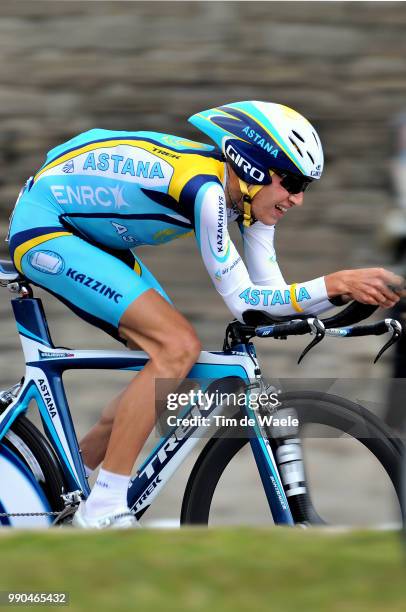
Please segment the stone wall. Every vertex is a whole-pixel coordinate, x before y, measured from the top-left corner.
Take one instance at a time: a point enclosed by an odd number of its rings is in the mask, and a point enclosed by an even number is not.
[[[287,281],[303,280],[343,267],[383,263],[385,256],[377,248],[376,235],[392,202],[387,164],[393,148],[391,118],[406,107],[405,38],[406,4],[401,2],[97,2],[1,0],[0,11],[0,234],[5,235],[7,217],[23,180],[40,166],[47,150],[77,133],[95,127],[126,130],[149,129],[173,133],[196,139],[201,137],[185,119],[197,110],[233,100],[260,99],[282,102],[297,108],[317,124],[326,149],[326,170],[321,182],[307,191],[304,208],[292,211],[278,228],[277,249]],[[159,249],[143,249],[141,254],[179,305],[193,320],[205,320],[208,311],[219,314],[219,326],[227,315],[219,297],[213,292],[194,245],[179,241]],[[179,282],[174,271],[186,250],[192,271],[187,286]],[[5,243],[0,244],[0,256],[7,253]],[[192,303],[189,295],[196,293],[198,298]]]
[[[190,114],[213,105],[244,99],[261,99],[286,103],[307,115],[319,128],[326,150],[326,171],[321,182],[306,193],[305,207],[291,212],[278,229],[278,252],[287,281],[304,280],[338,268],[383,262],[383,257],[376,247],[376,235],[391,201],[387,165],[392,150],[390,118],[406,107],[406,5],[402,2],[95,2],[0,0],[0,235],[5,235],[7,216],[23,180],[39,167],[47,150],[78,132],[97,127],[123,130],[152,129],[199,139],[197,132],[185,120]],[[220,350],[229,312],[212,287],[192,239],[176,241],[159,249],[141,249],[141,254],[180,309],[195,326],[205,347]],[[364,338],[354,341],[326,340],[297,367],[296,360],[307,340],[293,337],[289,342],[257,342],[257,346],[265,376],[385,378],[390,356],[372,367],[372,359],[382,344],[381,339]],[[79,436],[95,422],[107,398],[121,390],[129,375],[123,372],[70,372],[64,377]],[[36,289],[45,304],[55,345],[83,348],[119,348],[116,342],[82,321],[49,295]],[[23,375],[23,360],[5,289],[0,300],[2,330],[0,388],[13,384]],[[361,517],[364,524],[369,510],[386,505],[387,497],[376,488],[376,476],[366,477],[365,464],[349,453],[351,475],[359,478],[353,486],[346,478],[345,489],[358,499],[361,488],[365,497]],[[176,516],[190,462],[161,497],[161,516]],[[367,384],[360,400],[379,413],[378,399]],[[238,482],[253,483],[249,463],[243,459],[238,466]],[[338,456],[333,454],[331,462],[317,456],[316,467],[328,467],[324,482],[328,484]],[[328,503],[339,506],[339,500],[325,487]],[[241,522],[241,517],[228,514],[226,519]],[[363,488],[368,481],[374,485],[372,492]],[[2,243],[0,256],[7,253]]]
[[[390,118],[405,107],[406,4],[393,2],[97,2],[1,0],[0,11],[0,217],[4,233],[5,220],[22,181],[41,164],[46,150],[76,133],[96,126],[114,129],[151,129],[200,138],[184,119],[197,110],[228,101],[249,98],[279,101],[297,108],[317,124],[326,147],[326,171],[322,183],[309,192],[304,210],[280,229],[280,240],[289,247],[285,265],[295,267],[298,254],[306,253],[315,273],[325,271],[318,258],[321,248],[330,247],[330,259],[341,258],[342,263],[367,263],[374,260],[373,235],[390,201],[386,164],[391,151]]]
[[[297,108],[317,125],[326,148],[326,169],[322,181],[306,193],[305,207],[290,214],[278,229],[278,251],[287,279],[305,279],[343,266],[381,264],[385,256],[376,249],[376,236],[392,200],[387,163],[394,146],[390,119],[406,107],[405,38],[406,4],[401,2],[97,2],[1,0],[0,15],[0,232],[5,235],[7,216],[23,180],[40,166],[47,150],[76,133],[95,127],[115,129],[149,129],[179,134],[196,139],[201,136],[185,120],[191,113],[217,104],[240,99],[262,99],[282,102]],[[174,255],[184,247],[174,245]],[[0,245],[0,254],[6,254],[5,245]]]

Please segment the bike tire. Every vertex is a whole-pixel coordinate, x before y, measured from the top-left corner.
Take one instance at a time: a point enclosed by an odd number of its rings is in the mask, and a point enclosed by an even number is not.
[[[43,506],[51,511],[60,511],[65,507],[61,495],[63,491],[64,483],[59,463],[51,446],[42,433],[25,416],[20,416],[13,424],[10,429],[0,443],[0,453],[5,461],[11,462],[17,470],[16,474],[20,473],[22,481],[30,480],[33,491],[36,487],[38,494],[42,499]],[[28,527],[31,525],[29,516],[22,519],[13,519],[1,518],[0,524],[12,526],[17,526],[23,519],[24,527]],[[2,501],[2,486],[13,486],[16,484],[2,481],[0,488],[0,504],[4,509],[6,505],[8,513],[14,511],[9,502],[4,505]],[[32,527],[38,526],[39,520],[33,516]],[[30,507],[23,511],[31,512]],[[20,506],[17,511],[21,511]],[[43,521],[40,526],[44,526]]]
[[[288,407],[296,409],[301,427],[310,424],[325,425],[351,435],[353,431],[361,433],[353,437],[361,442],[375,457],[384,468],[394,487],[399,503],[401,499],[401,469],[402,443],[382,421],[360,405],[338,396],[315,391],[285,392],[278,397],[282,408]],[[247,437],[236,437],[232,430],[225,428],[218,433],[218,437],[210,439],[199,456],[187,482],[181,510],[181,524],[192,524],[205,525],[209,523],[211,506],[214,494],[222,474],[234,457],[249,441]],[[321,520],[309,501],[309,510],[308,523],[320,524]]]

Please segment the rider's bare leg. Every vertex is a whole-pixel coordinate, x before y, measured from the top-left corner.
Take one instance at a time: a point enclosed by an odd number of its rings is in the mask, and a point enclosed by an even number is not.
[[[113,425],[115,415],[117,411],[120,399],[124,392],[123,390],[119,395],[112,400],[103,411],[99,420],[85,435],[80,442],[80,447],[82,454],[82,458],[85,465],[92,470],[95,470],[103,460],[105,456]]]
[[[102,469],[106,472],[129,477],[136,459],[154,425],[155,417],[155,379],[174,379],[173,390],[177,387],[176,379],[184,378],[197,359],[200,352],[200,344],[192,327],[183,316],[156,292],[150,289],[132,303],[121,318],[119,330],[120,335],[131,343],[140,346],[150,357],[150,361],[120,395],[108,408],[109,414],[115,413],[112,431],[103,463]],[[98,456],[92,453],[92,436],[90,431],[84,445],[84,457],[90,467],[96,463],[102,453]],[[95,440],[96,434],[105,440],[108,428],[106,423],[104,428],[96,430],[93,434]]]
[[[155,416],[155,379],[181,379],[185,377],[198,358],[202,347],[191,325],[180,313],[155,291],[151,289],[142,295],[130,305],[121,318],[119,332],[122,337],[139,346],[150,356],[150,361],[128,386],[120,397],[111,435],[103,465],[103,469],[122,474],[130,474],[136,458],[153,427]],[[176,388],[177,382],[172,387]]]
[[[86,467],[93,471],[97,468],[104,459],[111,434],[116,413],[122,396],[125,390],[124,390],[110,402],[103,411],[98,422],[87,432],[80,442],[80,446],[83,461]],[[131,350],[138,350],[141,348],[136,344],[128,340],[127,345]],[[187,385],[184,390],[187,392],[191,389]]]

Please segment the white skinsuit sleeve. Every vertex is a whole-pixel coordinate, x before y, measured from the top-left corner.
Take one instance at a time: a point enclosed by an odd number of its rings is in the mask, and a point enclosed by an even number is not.
[[[268,226],[257,220],[250,228],[240,227],[244,245],[244,253],[249,275],[253,283],[257,285],[275,285],[279,283],[286,284],[277,261],[276,252],[274,245],[275,226]],[[335,307],[327,298],[311,308],[312,314],[318,314]]]
[[[286,284],[280,272],[278,265],[269,258],[274,256],[274,252],[271,233],[258,231],[258,237],[252,226],[244,236],[245,248],[250,274],[230,238],[227,227],[227,215],[225,194],[220,184],[214,182],[204,184],[196,195],[195,208],[195,233],[205,266],[217,290],[234,316],[241,321],[244,310],[253,309],[277,316],[295,315],[299,312],[314,312],[317,307],[327,301],[327,293],[323,277],[290,286]],[[258,250],[258,255],[253,256],[254,241]],[[268,262],[257,263],[263,258],[268,257]],[[333,306],[328,301],[329,307]]]

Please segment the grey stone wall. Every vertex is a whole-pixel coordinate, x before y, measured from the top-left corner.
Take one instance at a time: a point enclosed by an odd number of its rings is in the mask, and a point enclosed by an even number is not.
[[[245,99],[261,99],[285,103],[298,109],[317,125],[326,148],[326,171],[321,182],[307,192],[304,208],[290,212],[278,229],[278,252],[287,281],[305,280],[339,268],[383,262],[383,256],[376,248],[376,235],[391,201],[387,165],[392,149],[389,118],[406,107],[406,5],[401,2],[95,2],[0,0],[0,235],[5,235],[7,217],[23,180],[40,166],[47,150],[78,132],[97,127],[126,130],[149,129],[200,138],[185,119],[194,112],[221,103]],[[141,254],[181,310],[195,326],[205,347],[220,350],[229,312],[212,287],[192,239],[178,241],[158,249],[141,249]],[[265,376],[383,378],[387,373],[389,356],[374,368],[370,365],[382,341],[366,337],[352,342],[327,340],[297,367],[296,360],[306,341],[295,337],[288,342],[257,342],[257,346]],[[90,373],[71,372],[64,376],[78,434],[82,435],[99,416],[103,404],[127,383],[128,373],[94,372]],[[393,520],[385,491],[377,488],[375,474],[370,475],[359,456],[340,450],[329,461],[316,455],[315,471],[326,468],[321,484],[330,484],[338,456],[348,456],[352,464],[342,471],[346,476],[345,491],[358,501],[362,489],[360,520]],[[56,345],[84,348],[118,348],[117,343],[76,317],[52,297],[36,289],[36,294],[43,299]],[[23,375],[23,362],[6,290],[0,298],[1,333],[0,388],[15,382]],[[191,461],[161,497],[160,516],[178,516],[182,489]],[[237,482],[253,483],[249,461],[239,461]],[[377,395],[367,385],[360,400],[379,412]],[[325,506],[338,506],[349,495],[336,496],[325,486]],[[245,521],[247,515],[235,517],[225,504],[227,520]],[[234,485],[225,489],[227,499],[231,490],[242,490]],[[6,254],[5,244],[0,244],[0,256]]]
[[[307,192],[304,208],[290,212],[278,229],[277,249],[287,281],[303,280],[343,267],[381,263],[384,257],[376,248],[376,235],[391,201],[387,165],[392,148],[390,118],[406,106],[405,50],[406,3],[400,2],[94,2],[1,0],[0,13],[0,232],[5,235],[7,216],[23,180],[40,166],[47,150],[78,132],[95,127],[115,129],[152,129],[199,139],[199,134],[185,120],[191,113],[223,102],[245,99],[261,99],[282,102],[299,109],[317,125],[326,148],[326,170],[322,180]],[[145,250],[141,253],[181,308],[196,321],[207,321],[213,315],[222,326],[228,315],[220,299],[212,289],[193,244],[180,241],[161,249]],[[186,250],[188,254],[189,284],[181,283],[174,273]],[[0,254],[7,253],[2,242]]]
[[[316,260],[325,243],[332,248],[332,255],[365,264],[371,257],[371,234],[379,223],[390,200],[386,163],[392,147],[388,119],[405,107],[406,5],[398,2],[94,2],[2,0],[0,7],[0,197],[1,230],[22,181],[41,164],[46,150],[76,133],[96,126],[114,129],[154,129],[200,138],[184,119],[194,111],[227,101],[252,98],[284,102],[299,109],[318,125],[326,148],[326,174],[307,199],[306,209],[279,232],[294,260],[306,242],[317,243],[317,251],[310,249],[308,258]]]

